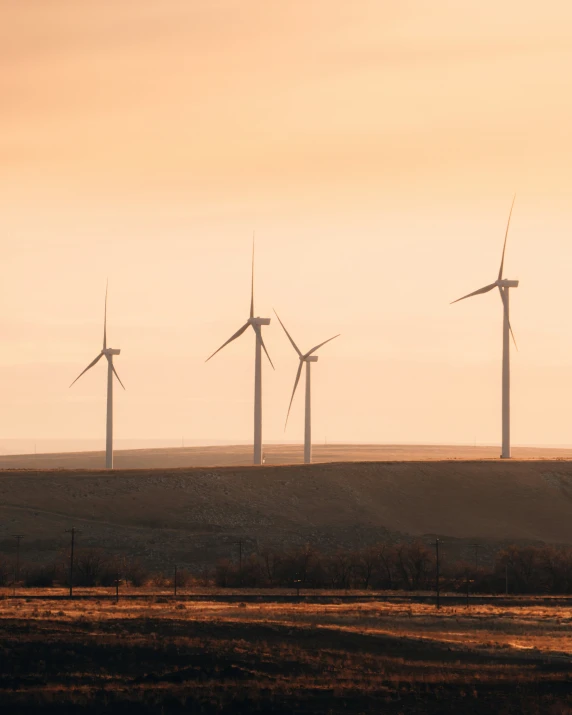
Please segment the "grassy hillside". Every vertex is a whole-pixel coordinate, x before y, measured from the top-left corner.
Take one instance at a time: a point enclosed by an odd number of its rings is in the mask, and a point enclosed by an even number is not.
[[[67,547],[68,537],[64,530],[75,524],[81,531],[79,543],[131,554],[151,563],[175,562],[193,564],[235,554],[238,538],[244,541],[247,549],[311,542],[330,549],[355,546],[381,539],[387,532],[418,536],[434,534],[451,539],[498,541],[541,541],[572,544],[572,462],[563,460],[495,461],[449,461],[354,463],[250,467],[189,468],[185,469],[92,471],[7,471],[0,474],[0,549],[6,552],[13,548],[13,533],[25,534],[23,556],[49,555]]]

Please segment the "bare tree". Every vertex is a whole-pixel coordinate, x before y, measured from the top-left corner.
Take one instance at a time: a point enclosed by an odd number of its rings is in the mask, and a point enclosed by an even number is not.
[[[397,566],[404,583],[406,590],[418,590],[426,586],[433,566],[433,557],[426,545],[418,541],[408,544],[403,544],[397,548],[396,554],[397,560]]]
[[[76,552],[75,560],[77,575],[77,585],[84,586],[94,586],[99,585],[101,577],[107,566],[108,559],[104,552],[98,549],[83,549]]]

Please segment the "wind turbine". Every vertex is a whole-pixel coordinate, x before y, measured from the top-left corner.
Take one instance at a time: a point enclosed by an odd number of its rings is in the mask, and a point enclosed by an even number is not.
[[[510,335],[513,340],[516,348],[516,343],[510,322],[509,309],[509,292],[511,288],[516,288],[520,285],[518,280],[508,280],[503,277],[506,248],[512,212],[514,205],[515,198],[514,196],[510,211],[505,236],[503,251],[499,273],[496,281],[453,302],[455,303],[473,296],[486,293],[498,288],[503,305],[503,350],[502,373],[502,450],[501,459],[511,459],[510,422]]]
[[[107,336],[106,332],[107,314],[107,297],[108,291],[106,285],[104,319],[103,348],[99,354],[80,374],[72,383],[70,387],[78,381],[80,377],[93,367],[104,355],[108,361],[107,382],[107,406],[106,429],[106,469],[113,469],[113,374],[115,376],[123,388],[125,388],[118,375],[113,364],[113,356],[120,354],[120,349],[107,348]]]
[[[227,345],[239,337],[251,326],[256,334],[255,352],[255,381],[254,404],[254,465],[262,465],[262,364],[261,351],[263,349],[273,369],[274,367],[267,350],[262,337],[261,327],[266,326],[270,324],[270,318],[262,318],[254,316],[254,242],[253,240],[252,257],[251,292],[250,315],[246,323],[206,360],[206,363]]]
[[[304,363],[306,366],[306,383],[305,406],[305,424],[304,447],[304,463],[311,464],[311,451],[312,447],[311,438],[311,364],[318,361],[318,356],[314,354],[318,349],[335,338],[339,337],[340,334],[332,337],[316,346],[306,353],[302,353],[287,330],[275,310],[274,311],[283,329],[299,357],[299,365],[295,380],[294,386],[286,420],[285,429],[287,424],[288,419],[294,397],[300,378]]]

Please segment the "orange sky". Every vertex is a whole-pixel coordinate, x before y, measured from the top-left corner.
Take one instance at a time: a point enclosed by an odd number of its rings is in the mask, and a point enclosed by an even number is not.
[[[3,274],[0,284],[0,440],[11,438],[104,438],[105,369],[100,364],[70,391],[67,386],[100,349],[103,291],[110,276],[110,342],[123,350],[115,365],[128,389],[116,399],[116,437],[249,440],[252,433],[253,336],[246,335],[205,366],[204,359],[246,320],[249,301],[249,255],[252,230],[257,232],[257,313],[270,317],[274,306],[303,348],[339,332],[343,336],[323,350],[313,375],[315,440],[496,443],[500,435],[501,302],[494,293],[451,307],[448,302],[495,279],[512,193],[518,192],[507,259],[507,276],[522,280],[512,297],[512,322],[521,351],[513,356],[513,439],[516,444],[572,444],[572,328],[570,324],[572,247],[572,93],[572,6],[562,0],[541,3],[497,2],[291,0],[287,3],[244,0],[53,0],[41,3],[0,0],[0,228]],[[282,428],[296,368],[294,353],[274,319],[265,336],[277,369],[264,373],[264,437],[268,440],[302,439],[302,401],[298,395],[286,435]]]

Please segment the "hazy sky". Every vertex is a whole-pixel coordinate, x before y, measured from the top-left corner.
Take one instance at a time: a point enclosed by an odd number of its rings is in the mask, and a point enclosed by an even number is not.
[[[500,439],[501,302],[496,292],[450,307],[449,302],[496,279],[510,200],[517,193],[507,258],[507,277],[522,280],[512,297],[512,321],[520,351],[513,354],[513,439],[516,444],[572,444],[572,281],[572,6],[569,1],[417,0],[0,0],[0,225],[2,268],[0,287],[0,438],[104,438],[105,366],[100,363],[69,391],[67,386],[101,349],[104,284],[110,280],[109,339],[123,351],[115,363],[128,392],[116,391],[116,437],[248,440],[252,434],[254,335],[248,333],[206,365],[203,361],[248,318],[250,244],[253,228],[257,236],[256,314],[271,318],[274,306],[301,347],[306,349],[340,331],[342,336],[323,349],[313,372],[315,441],[495,443]],[[264,335],[277,372],[264,365],[264,438],[269,441],[302,439],[303,401],[298,394],[286,434],[282,428],[298,361],[275,318]]]

